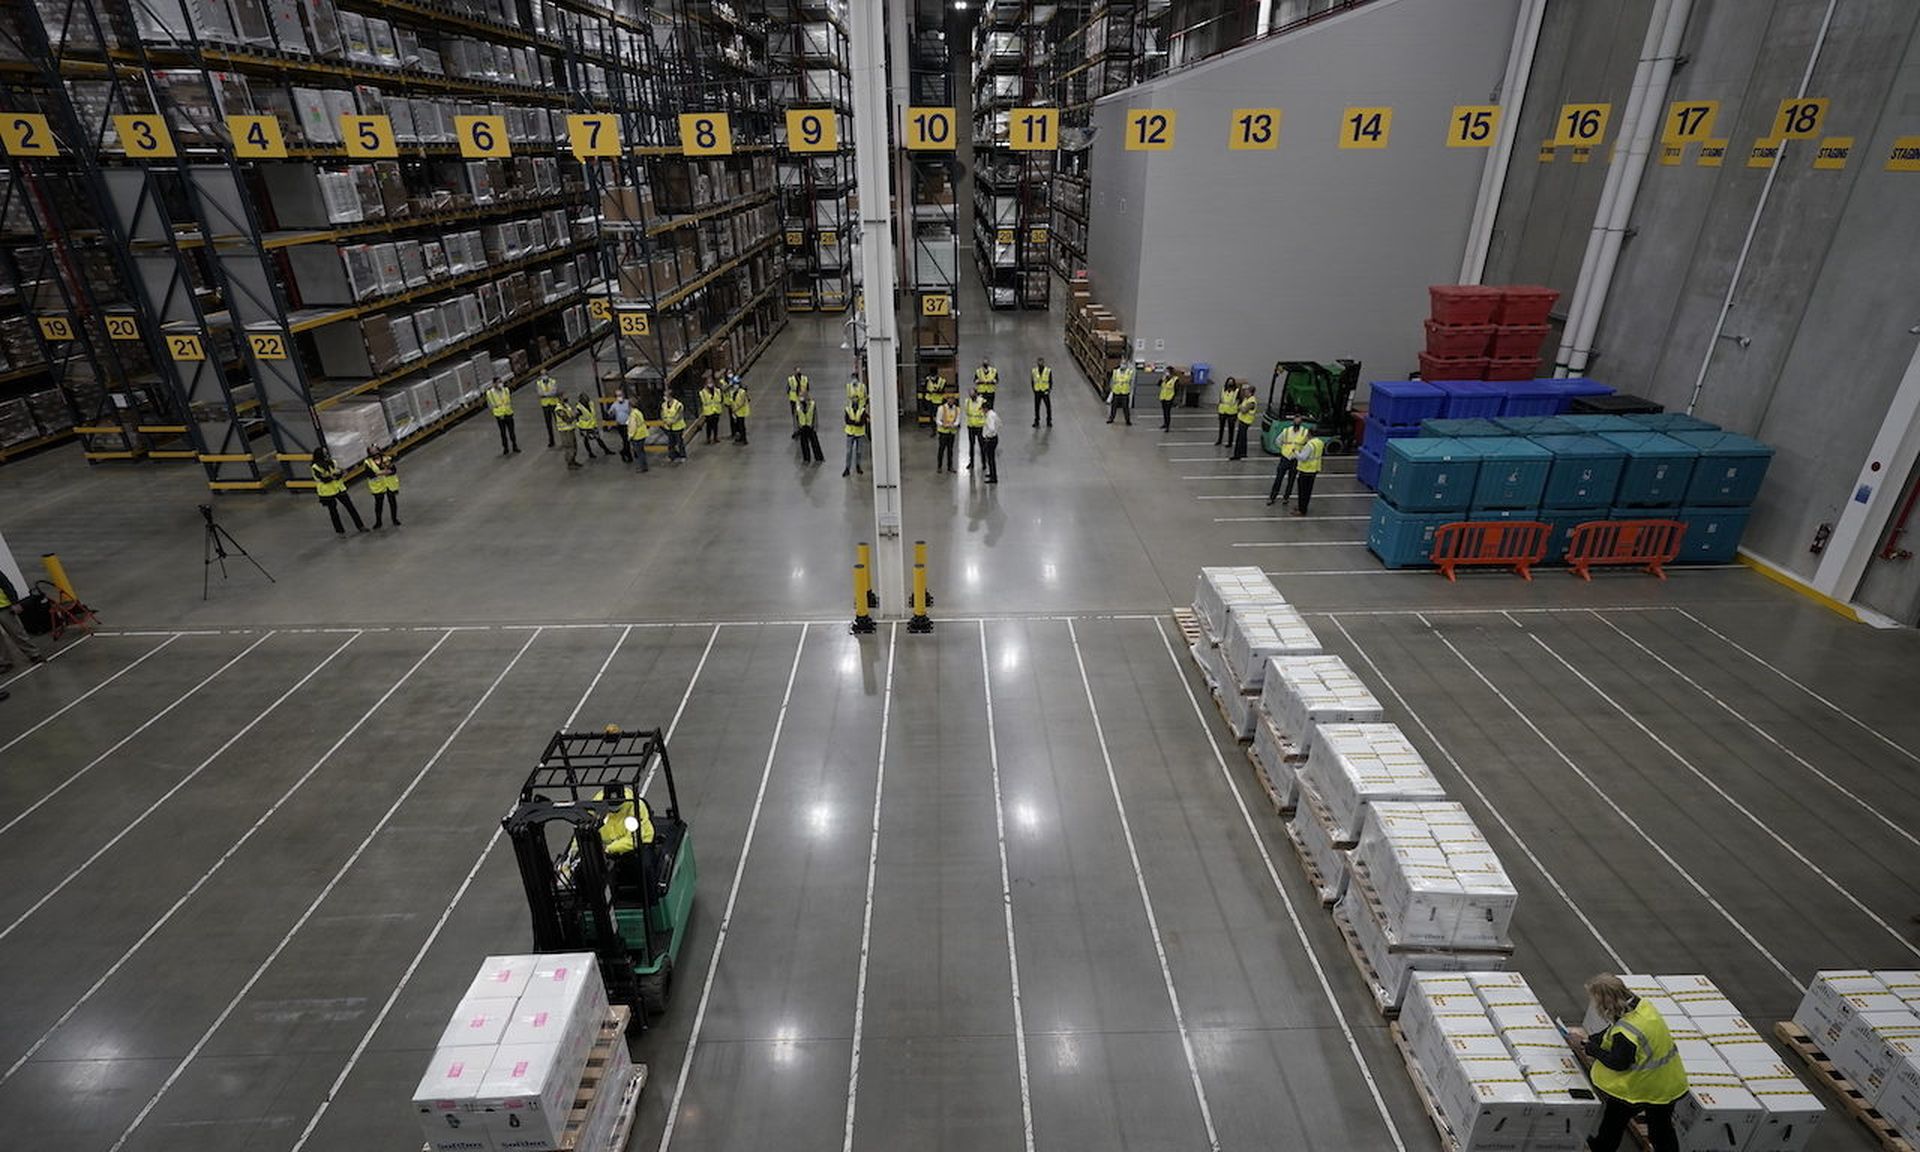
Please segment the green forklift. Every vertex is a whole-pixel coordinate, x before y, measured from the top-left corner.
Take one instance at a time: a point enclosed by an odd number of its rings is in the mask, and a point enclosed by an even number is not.
[[[501,822],[514,847],[531,914],[535,952],[594,951],[611,1000],[632,1006],[642,1022],[663,1012],[694,899],[697,871],[690,831],[680,812],[674,776],[661,730],[626,732],[613,726],[596,733],[556,733],[522,788],[516,806]],[[657,807],[643,797],[656,769],[665,783],[666,803]]]
[[[1305,415],[1309,427],[1325,441],[1327,455],[1342,454],[1350,449],[1347,439],[1351,429],[1350,403],[1359,381],[1360,361],[1341,358],[1331,363],[1279,361],[1274,368],[1261,424],[1260,442],[1266,454],[1279,456],[1279,437],[1289,415],[1297,411]]]

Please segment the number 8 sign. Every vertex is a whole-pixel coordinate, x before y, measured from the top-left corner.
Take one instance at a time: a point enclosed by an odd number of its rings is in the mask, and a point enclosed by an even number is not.
[[[725,113],[688,113],[679,116],[682,153],[688,156],[720,156],[731,155],[733,151],[729,115]]]
[[[833,152],[838,150],[836,114],[830,109],[793,108],[786,111],[787,149],[793,153]]]

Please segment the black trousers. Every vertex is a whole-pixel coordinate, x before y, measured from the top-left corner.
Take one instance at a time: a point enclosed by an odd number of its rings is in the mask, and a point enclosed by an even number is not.
[[[1163,420],[1162,431],[1170,430],[1172,413],[1174,405],[1174,401],[1170,399],[1164,399],[1160,401]]]
[[[519,451],[514,416],[510,413],[504,416],[495,416],[499,431],[503,454]]]
[[[812,425],[801,425],[798,430],[798,438],[801,450],[801,462],[824,462],[824,456],[816,428]]]
[[[1297,473],[1294,459],[1282,457],[1277,467],[1268,498],[1269,503],[1291,495]]]
[[[555,406],[542,404],[541,409],[549,448],[556,447],[554,415]]]
[[[720,413],[705,414],[702,419],[705,435],[705,442],[710,444],[717,443],[719,436]]]
[[[1035,391],[1034,396],[1034,426],[1039,426],[1041,419],[1041,412],[1044,405],[1047,426],[1051,426],[1053,421],[1050,390],[1048,391]]]
[[[1236,419],[1236,414],[1231,412],[1218,414],[1217,428],[1215,446],[1222,446],[1229,443],[1232,430],[1232,426]]]
[[[1236,460],[1245,458],[1248,448],[1249,429],[1253,426],[1246,422],[1239,422],[1235,436],[1233,453],[1230,458]]]
[[[634,446],[631,437],[627,434],[623,424],[615,433],[619,440],[620,446],[620,455],[624,462],[632,463]]]
[[[982,437],[982,451],[985,483],[997,483],[997,450],[999,437]]]
[[[629,437],[623,436],[623,459],[630,463],[638,462],[638,471],[644,473],[650,470],[644,440],[635,441]]]
[[[1313,489],[1318,473],[1310,472],[1297,472],[1298,496],[1297,510],[1302,516],[1307,513]]]
[[[937,447],[936,470],[943,468],[949,471],[956,471],[955,463],[956,449],[956,434],[952,432],[937,432]]]
[[[348,492],[344,492],[336,496],[320,497],[321,501],[327,509],[335,532],[344,535],[345,531],[340,514],[340,509],[344,507],[356,529],[362,531],[367,530]]]
[[[685,459],[684,430],[680,429],[667,429],[666,433],[668,444],[668,460]]]
[[[1109,396],[1109,411],[1107,419],[1108,424],[1112,424],[1116,412],[1124,414],[1126,425],[1131,426],[1130,394],[1114,394]]]
[[[393,491],[374,493],[375,528],[383,527],[383,504],[385,510],[390,510],[392,522],[396,525],[400,525],[397,507],[397,492]]]
[[[1629,1103],[1600,1093],[1604,1104],[1602,1117],[1596,1133],[1590,1140],[1590,1147],[1597,1152],[1614,1152],[1620,1145],[1630,1119],[1637,1114],[1644,1115],[1650,1144],[1654,1152],[1677,1152],[1679,1146],[1673,1123],[1673,1104],[1654,1105]]]
[[[594,447],[598,447],[601,453],[608,455],[612,454],[601,437],[598,429],[583,429],[577,429],[578,438],[589,460],[594,459]]]
[[[976,458],[976,451],[982,439],[983,428],[969,425],[967,429],[968,455],[969,461],[968,468],[972,469]]]

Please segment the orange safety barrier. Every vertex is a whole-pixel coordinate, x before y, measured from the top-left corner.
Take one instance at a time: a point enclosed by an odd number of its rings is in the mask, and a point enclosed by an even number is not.
[[[1570,533],[1566,559],[1573,573],[1587,580],[1591,579],[1590,568],[1595,565],[1618,565],[1642,567],[1664,580],[1663,565],[1674,561],[1679,556],[1687,525],[1675,520],[1647,519],[1643,520],[1597,520],[1576,525]]]
[[[1544,562],[1551,526],[1543,522],[1514,520],[1510,521],[1467,521],[1444,524],[1436,528],[1431,558],[1450,581],[1456,580],[1455,569],[1460,566],[1491,566],[1511,568],[1525,579],[1531,580],[1531,565]]]

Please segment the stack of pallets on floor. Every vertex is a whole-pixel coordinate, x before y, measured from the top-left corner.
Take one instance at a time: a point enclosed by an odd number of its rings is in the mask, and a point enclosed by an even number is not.
[[[1322,655],[1270,658],[1261,693],[1255,735],[1248,753],[1262,787],[1283,817],[1293,817],[1299,794],[1299,772],[1311,754],[1315,732],[1319,724],[1382,722],[1383,710],[1363,681],[1338,656]]]
[[[1254,739],[1261,691],[1270,657],[1319,654],[1320,642],[1297,610],[1290,606],[1258,567],[1202,568],[1192,608],[1201,632],[1190,651],[1207,680],[1217,707],[1237,740],[1244,742]]]
[[[592,953],[488,957],[454,1011],[412,1100],[426,1137],[426,1152],[614,1152],[625,1145],[647,1070],[633,1064],[625,1042],[630,1009],[610,1005]]]
[[[1847,1112],[1866,1126],[1889,1152],[1913,1152],[1920,1147],[1920,971],[1835,970],[1818,972],[1791,1022],[1777,1024],[1776,1035],[1806,1064],[1815,1081],[1832,1091]]]

